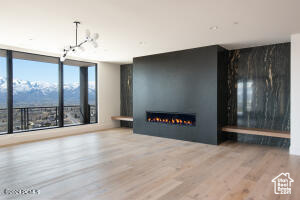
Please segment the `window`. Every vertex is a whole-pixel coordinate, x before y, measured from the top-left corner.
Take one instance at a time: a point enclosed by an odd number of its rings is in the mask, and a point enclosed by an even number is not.
[[[97,111],[96,74],[96,66],[95,64],[66,60],[64,67],[64,104],[64,122],[65,126],[71,125],[91,123],[97,123]]]
[[[6,54],[4,50],[0,50],[0,133],[6,133],[7,131],[7,91],[6,70]]]
[[[74,125],[88,124],[97,122],[97,93],[96,89],[97,81],[97,66],[92,63],[71,60],[67,60],[63,63],[59,63],[59,58],[6,50],[0,50],[0,134],[10,133],[60,127]]]
[[[71,125],[80,124],[81,122],[80,101],[80,84],[79,77],[80,79],[79,69],[81,69],[77,66],[64,65],[64,125]]]
[[[92,66],[88,67],[88,98],[90,114],[90,123],[97,123],[97,106],[96,101],[97,103],[96,88],[96,75],[97,71],[96,70],[96,66]]]
[[[13,131],[19,131],[44,128],[49,127],[54,127],[58,125],[58,60],[54,58],[53,63],[39,61],[40,57],[33,56],[30,54],[18,53],[14,53],[13,64]]]

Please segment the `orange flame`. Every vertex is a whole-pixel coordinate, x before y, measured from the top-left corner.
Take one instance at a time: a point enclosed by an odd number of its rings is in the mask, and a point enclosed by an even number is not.
[[[155,122],[170,123],[170,124],[191,125],[193,124],[192,121],[188,120],[184,120],[176,118],[169,119],[167,118],[153,117],[155,118],[148,117],[147,120],[149,122]]]

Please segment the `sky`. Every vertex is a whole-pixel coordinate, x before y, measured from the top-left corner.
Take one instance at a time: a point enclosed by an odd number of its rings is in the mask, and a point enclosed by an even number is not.
[[[13,73],[14,79],[18,79],[30,81],[41,81],[54,83],[58,83],[58,64],[47,63],[41,62],[24,60],[20,59],[13,59]],[[72,66],[64,65],[64,83],[68,84],[69,83],[79,82],[79,66]],[[6,58],[0,56],[0,77],[6,77]],[[89,81],[95,81],[95,67],[89,67]]]
[[[5,69],[6,63],[6,58],[0,56],[0,77],[6,77],[6,67]]]

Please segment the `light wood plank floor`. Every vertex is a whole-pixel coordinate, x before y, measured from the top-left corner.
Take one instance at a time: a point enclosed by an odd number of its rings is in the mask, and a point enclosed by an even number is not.
[[[149,199],[154,200],[192,200],[205,199],[220,200],[231,200],[246,199],[250,200],[265,199],[273,200],[278,199],[300,199],[300,157],[289,155],[287,150],[271,147],[251,145],[228,142],[218,146],[133,134],[131,129],[113,129],[100,132],[55,139],[0,148],[0,194],[0,199],[59,199],[84,200],[88,199],[107,200],[120,200],[124,199],[135,200]],[[274,195],[274,184],[270,181],[281,172],[290,172],[291,176],[295,181],[292,185],[292,195]],[[21,196],[3,195],[4,188],[9,189],[39,189],[41,193],[37,195],[25,195]]]

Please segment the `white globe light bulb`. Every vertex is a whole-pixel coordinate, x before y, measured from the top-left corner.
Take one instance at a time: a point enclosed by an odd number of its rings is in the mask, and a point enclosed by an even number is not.
[[[65,56],[61,56],[60,59],[61,62],[64,62],[66,58]]]
[[[92,41],[92,46],[95,48],[99,47],[98,46],[98,44],[94,41]]]
[[[89,30],[87,29],[85,32],[85,37],[88,38],[89,38],[91,34]]]
[[[71,46],[65,46],[64,49],[66,51],[68,51],[70,47]]]
[[[81,46],[79,47],[77,48],[82,52],[85,50],[83,46]]]
[[[99,38],[99,34],[98,33],[94,33],[92,38],[94,39],[92,40],[97,40]]]

